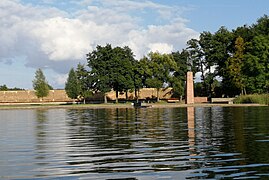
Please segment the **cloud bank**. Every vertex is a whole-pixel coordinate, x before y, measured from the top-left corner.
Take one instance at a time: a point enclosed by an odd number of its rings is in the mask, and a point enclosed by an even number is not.
[[[0,61],[11,64],[19,57],[26,58],[26,67],[39,68],[47,68],[52,70],[60,75],[54,79],[58,82],[64,82],[60,77],[65,77],[70,68],[79,62],[86,62],[85,54],[95,49],[96,45],[104,45],[109,42],[113,46],[129,46],[133,51],[137,59],[142,57],[151,51],[157,51],[164,53],[180,50],[185,47],[186,41],[190,39],[199,36],[197,32],[187,27],[187,20],[181,17],[187,9],[183,7],[174,7],[155,3],[151,1],[141,0],[142,1],[120,0],[107,0],[99,1],[95,0],[73,1],[64,1],[60,3],[54,0],[39,2],[39,4],[29,4],[21,0],[1,0],[0,5]]]

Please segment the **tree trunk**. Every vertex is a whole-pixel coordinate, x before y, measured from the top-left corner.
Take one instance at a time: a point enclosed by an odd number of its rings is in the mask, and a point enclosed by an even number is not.
[[[161,89],[157,88],[157,102],[159,102],[159,90]]]
[[[137,89],[135,87],[135,99],[137,99]]]
[[[43,106],[43,97],[42,97],[40,98],[39,99],[39,100]]]
[[[118,103],[118,90],[116,90],[116,103]]]
[[[242,93],[242,95],[247,95],[246,90],[244,87],[241,91]]]
[[[205,81],[205,74],[204,70],[203,65],[204,64],[200,63],[201,73],[201,78],[203,82],[204,89],[205,93],[204,91],[203,94],[206,93],[206,96],[208,91],[207,85]]]
[[[104,97],[104,103],[107,104],[107,97],[105,92]]]
[[[125,91],[126,95],[126,102],[128,99],[128,90]]]
[[[136,101],[138,104],[139,98],[139,89],[135,89],[135,95]]]

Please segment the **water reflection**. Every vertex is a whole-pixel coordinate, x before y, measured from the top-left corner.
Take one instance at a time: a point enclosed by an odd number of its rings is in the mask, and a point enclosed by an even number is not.
[[[125,178],[148,179],[230,179],[255,177],[261,179],[268,179],[269,165],[269,140],[268,107],[225,108],[221,107],[204,108],[198,107],[187,107],[189,108],[131,109],[65,109],[20,111],[17,115],[12,111],[0,111],[0,117],[8,116],[10,120],[0,122],[6,126],[0,129],[1,138],[0,147],[0,178],[27,179],[42,177],[47,178],[56,178],[61,177],[93,179],[114,179]],[[16,140],[10,131],[22,131],[26,126],[22,126],[26,119],[28,131],[21,134],[21,138]],[[11,149],[16,149],[13,154]],[[7,162],[6,155],[10,158]],[[1,148],[5,145],[9,148]]]
[[[37,153],[38,151],[38,156],[35,158],[39,159],[43,159],[45,158],[44,155],[41,155],[45,152],[46,146],[46,135],[47,131],[46,127],[48,122],[47,115],[47,110],[36,110],[36,131],[35,129],[36,135],[35,134],[36,140],[36,144],[35,142]]]
[[[195,145],[195,122],[194,107],[187,107],[187,113],[188,129],[188,134],[189,142],[189,146],[192,147]]]

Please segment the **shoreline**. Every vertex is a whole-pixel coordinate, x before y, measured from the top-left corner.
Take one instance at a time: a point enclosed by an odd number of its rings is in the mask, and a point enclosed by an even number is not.
[[[64,104],[65,102],[61,103],[46,103],[42,104],[38,103],[7,103],[0,103],[0,110],[24,109],[97,109],[116,108],[133,108],[135,107],[131,104],[127,103],[125,104],[121,103],[117,104],[112,103],[104,104]],[[258,107],[267,106],[269,105],[259,104],[230,104],[210,103],[202,103],[192,104],[172,103],[142,103],[142,107],[138,107],[141,108],[169,108],[190,107],[247,107],[254,106]]]

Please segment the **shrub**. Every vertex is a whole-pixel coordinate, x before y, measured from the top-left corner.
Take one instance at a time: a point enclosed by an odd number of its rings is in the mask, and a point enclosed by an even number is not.
[[[234,100],[234,103],[238,104],[245,103],[250,103],[261,104],[265,104],[269,105],[269,94],[254,94],[250,95],[242,95],[238,97]]]

